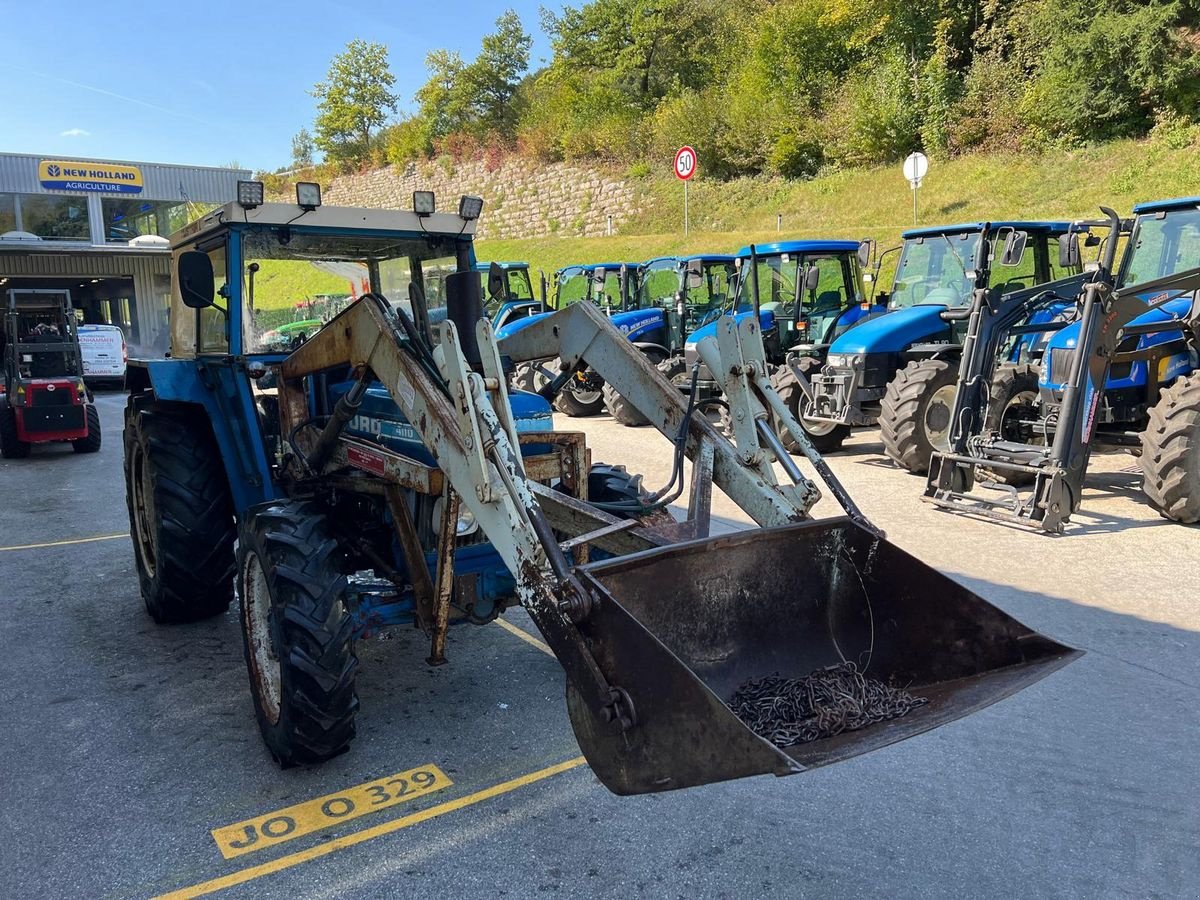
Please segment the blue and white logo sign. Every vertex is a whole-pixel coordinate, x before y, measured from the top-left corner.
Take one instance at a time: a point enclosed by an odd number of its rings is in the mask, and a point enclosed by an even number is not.
[[[49,190],[81,191],[103,193],[137,194],[142,192],[144,184],[142,174],[137,167],[112,163],[53,160],[42,160],[39,166],[39,180],[42,187]]]

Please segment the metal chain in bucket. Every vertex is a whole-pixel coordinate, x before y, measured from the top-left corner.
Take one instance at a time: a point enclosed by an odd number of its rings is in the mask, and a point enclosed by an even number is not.
[[[780,747],[809,742],[862,728],[868,725],[902,716],[929,701],[862,675],[853,661],[820,669],[802,678],[788,679],[777,674],[749,680],[740,686],[729,701],[732,711],[757,734]]]

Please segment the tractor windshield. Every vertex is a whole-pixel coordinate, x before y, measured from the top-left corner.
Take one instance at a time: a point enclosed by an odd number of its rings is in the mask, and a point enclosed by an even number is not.
[[[504,269],[505,289],[504,294],[498,297],[490,295],[488,291],[488,271],[480,271],[481,290],[485,299],[485,305],[489,316],[495,315],[504,303],[523,300],[530,300],[534,299],[533,289],[528,269],[523,267]]]
[[[445,318],[444,279],[447,274],[467,268],[469,243],[446,236],[357,236],[343,232],[333,233],[277,228],[258,228],[243,233],[241,299],[244,308],[243,351],[247,353],[288,351],[346,304],[370,291],[381,293],[420,322],[426,311],[414,312],[410,299],[410,285],[415,285],[424,295],[431,324]],[[295,322],[296,310],[319,310],[319,314]]]
[[[1200,209],[1193,208],[1159,213],[1149,213],[1139,217],[1120,281],[1121,285],[1138,283],[1175,274],[1182,271],[1200,266]]]
[[[923,304],[936,304],[960,308],[970,303],[974,284],[967,274],[972,268],[980,238],[980,232],[967,232],[950,235],[940,234],[926,235],[906,240],[898,263],[888,307],[893,310]]]
[[[605,311],[610,313],[623,308],[620,285],[620,274],[618,270],[605,270],[599,267],[587,266],[570,266],[556,272],[556,286],[553,304],[554,309],[561,309],[570,304],[582,300],[589,300]]]

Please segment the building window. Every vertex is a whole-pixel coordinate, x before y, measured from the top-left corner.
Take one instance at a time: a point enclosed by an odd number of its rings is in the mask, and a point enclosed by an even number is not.
[[[86,197],[30,194],[0,194],[0,233],[10,230],[22,231],[31,233],[45,240],[90,241],[90,230]],[[10,221],[12,227],[6,227]]]
[[[16,203],[14,195],[10,194],[0,194],[0,234],[17,230],[16,207]]]
[[[137,199],[102,199],[102,209],[106,243],[125,243],[139,236],[152,235],[167,237],[189,220],[186,203],[176,202],[152,201]]]

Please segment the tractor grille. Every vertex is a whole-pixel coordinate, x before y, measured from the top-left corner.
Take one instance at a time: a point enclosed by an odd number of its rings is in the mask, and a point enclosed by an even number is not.
[[[1054,383],[1065,383],[1069,378],[1075,352],[1074,348],[1053,348],[1050,353],[1050,364],[1049,369],[1050,381]]]
[[[85,407],[80,405],[25,408],[22,417],[25,431],[30,434],[37,434],[78,430],[85,427]]]

